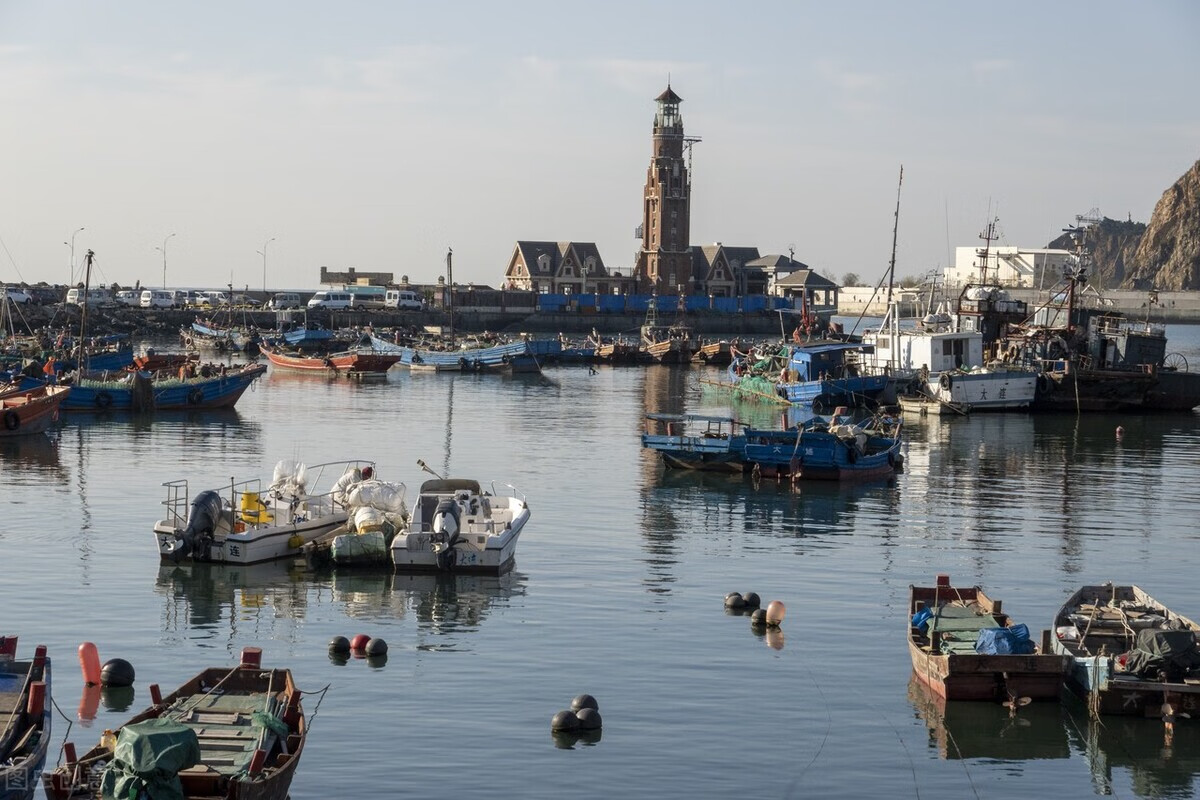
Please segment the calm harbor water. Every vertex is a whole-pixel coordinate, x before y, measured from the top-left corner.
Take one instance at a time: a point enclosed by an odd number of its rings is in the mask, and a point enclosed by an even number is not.
[[[67,417],[56,435],[0,442],[3,631],[20,634],[22,654],[43,641],[57,662],[53,695],[81,749],[149,702],[149,683],[173,687],[206,666],[232,664],[243,646],[261,646],[266,664],[291,666],[303,689],[328,692],[305,699],[313,724],[291,797],[888,797],[1192,797],[1200,774],[1200,723],[1184,724],[1168,746],[1157,721],[1106,718],[1099,725],[1076,703],[1030,705],[1012,719],[1002,707],[961,703],[943,711],[912,685],[905,638],[907,587],[942,573],[984,586],[1016,618],[1041,631],[1073,587],[1084,582],[1135,582],[1184,614],[1198,615],[1200,416],[990,416],[913,422],[906,430],[906,471],[893,480],[858,486],[804,485],[799,491],[738,477],[668,473],[638,442],[644,412],[724,412],[721,402],[700,393],[697,369],[563,367],[519,377],[390,374],[386,383],[365,385],[271,372],[229,413],[160,414],[150,419]],[[150,531],[165,495],[161,482],[183,477],[200,489],[269,473],[285,457],[316,462],[355,458],[375,459],[382,477],[419,487],[418,457],[439,471],[517,486],[533,508],[511,574],[498,578],[314,572],[290,561],[247,568],[159,567]],[[75,649],[86,640],[137,668],[134,698],[107,697],[90,725],[74,720],[83,689]],[[583,691],[598,697],[605,724],[599,741],[570,743],[550,736],[550,718]],[[767,639],[721,607],[726,592],[751,590],[788,604],[782,635]],[[362,632],[388,640],[387,663],[330,660],[328,639]],[[1200,369],[1200,327],[1171,326],[1171,347]],[[736,415],[771,422],[776,411],[740,406]],[[68,725],[55,720],[54,754]]]

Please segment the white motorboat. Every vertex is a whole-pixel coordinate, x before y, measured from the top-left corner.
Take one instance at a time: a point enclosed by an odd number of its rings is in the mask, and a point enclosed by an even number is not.
[[[476,480],[439,477],[423,482],[406,530],[397,531],[390,545],[392,562],[396,570],[504,573],[513,566],[518,538],[531,513],[523,495],[497,493],[493,484],[490,491],[483,491]]]
[[[167,517],[154,523],[154,535],[163,562],[204,561],[249,564],[297,555],[306,543],[347,522],[348,491],[357,483],[374,475],[375,462],[359,460],[330,462],[307,467],[299,462],[281,461],[276,465],[271,483],[263,490],[261,479],[239,481],[235,479],[219,489],[202,491],[191,498],[187,479],[165,482]]]

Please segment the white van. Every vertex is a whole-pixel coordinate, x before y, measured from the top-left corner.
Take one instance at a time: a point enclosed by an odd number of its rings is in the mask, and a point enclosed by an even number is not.
[[[273,310],[296,309],[302,308],[303,306],[299,293],[285,292],[276,292],[268,303],[268,308]]]
[[[424,307],[424,300],[422,296],[416,292],[408,290],[399,290],[389,289],[386,295],[385,306],[392,308],[396,308],[402,310],[422,310]]]
[[[198,304],[202,306],[211,307],[230,306],[230,300],[228,294],[222,291],[204,291],[199,293]]]
[[[142,308],[173,308],[175,305],[175,292],[172,290],[159,290],[147,289],[142,291],[140,299],[140,304]]]
[[[334,310],[350,309],[354,303],[354,298],[350,293],[343,291],[317,291],[307,304],[308,309],[324,308]]]
[[[86,303],[90,307],[108,304],[114,302],[112,294],[108,289],[98,288],[88,289]],[[84,290],[80,288],[70,288],[67,294],[66,301],[67,304],[82,305],[81,301],[83,297]]]

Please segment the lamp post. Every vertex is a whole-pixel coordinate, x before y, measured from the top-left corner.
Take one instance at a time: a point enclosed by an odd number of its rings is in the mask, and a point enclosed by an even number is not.
[[[267,248],[270,242],[275,241],[277,237],[272,237],[264,243],[262,250],[256,252],[263,257],[263,284],[264,302],[266,301],[267,285]]]
[[[165,237],[161,247],[157,247],[154,249],[161,251],[163,255],[163,289],[167,289],[167,280],[166,276],[167,266],[167,244],[168,240],[176,235],[174,232]]]
[[[83,231],[83,226],[72,233],[70,242],[64,241],[64,245],[68,245],[70,248],[70,274],[68,287],[73,286],[74,282],[75,272],[74,251],[75,237],[77,233]]]

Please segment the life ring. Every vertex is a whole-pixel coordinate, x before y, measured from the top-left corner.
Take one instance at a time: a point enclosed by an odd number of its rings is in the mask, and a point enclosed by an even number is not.
[[[94,397],[94,405],[98,408],[104,409],[110,407],[112,404],[113,399],[111,394],[107,391],[102,390],[96,393]]]
[[[1038,375],[1036,379],[1036,384],[1035,388],[1037,396],[1044,397],[1050,394],[1052,390],[1052,383],[1050,378],[1043,373]]]
[[[953,383],[952,376],[948,373],[943,373],[939,379],[939,384],[942,389],[949,391],[951,390]]]
[[[204,401],[204,393],[198,386],[189,392],[187,396],[187,402],[192,405],[197,405]]]
[[[9,409],[4,412],[3,419],[4,427],[10,431],[15,431],[20,427],[21,421],[19,416],[15,410]]]

